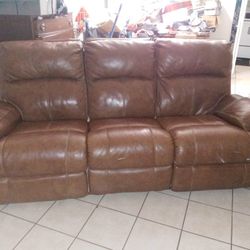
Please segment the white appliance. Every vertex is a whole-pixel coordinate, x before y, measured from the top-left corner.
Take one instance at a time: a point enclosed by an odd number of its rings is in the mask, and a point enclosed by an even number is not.
[[[245,18],[243,25],[243,27],[240,42],[238,54],[238,57],[243,58],[245,58],[250,59],[250,0],[248,2]]]

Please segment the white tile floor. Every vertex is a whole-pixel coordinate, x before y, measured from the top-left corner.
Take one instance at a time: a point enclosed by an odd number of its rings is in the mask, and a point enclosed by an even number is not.
[[[59,201],[18,204],[0,205],[0,250],[18,249],[25,250],[61,250],[65,249],[76,250],[101,250],[110,249],[117,250],[121,249],[128,250],[237,250],[250,249],[250,189],[243,189],[185,192],[175,192],[168,190],[158,192],[110,194],[104,196],[90,195],[84,198]],[[242,66],[236,66],[236,73],[232,78],[232,92],[246,96],[250,96],[250,67]]]
[[[250,249],[250,189],[241,188],[232,190],[219,190],[176,193],[168,190],[159,192],[139,193],[123,193],[100,196],[91,195],[80,199],[74,199],[52,202],[41,202],[33,203],[0,205],[0,250],[12,249],[33,250],[39,249],[46,250],[66,249],[75,250],[100,250],[104,249],[123,250],[201,250],[237,250]]]

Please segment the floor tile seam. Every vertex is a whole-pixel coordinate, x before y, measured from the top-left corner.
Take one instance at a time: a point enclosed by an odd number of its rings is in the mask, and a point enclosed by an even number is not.
[[[36,225],[37,224],[33,224],[32,226],[22,237],[16,244],[13,248],[13,250],[14,250],[19,246],[17,245],[21,245],[20,244],[27,236],[34,228]]]
[[[4,205],[3,206],[0,210],[1,211],[5,209],[9,204],[0,204],[0,205]]]
[[[82,226],[79,231],[76,235],[75,237],[74,235],[74,239],[67,249],[69,250],[74,243],[76,239],[80,238],[78,237],[85,226],[91,217],[94,213],[98,207],[97,203],[95,206],[95,207],[88,217],[84,224]]]
[[[107,250],[112,250],[112,249],[102,245],[96,243],[91,241],[87,240],[77,237],[77,238],[73,240],[77,240],[76,239],[90,244],[103,248]],[[72,243],[71,247],[73,245]],[[69,247],[68,249],[70,249]]]
[[[105,193],[101,198],[97,204],[97,207],[101,205],[100,204],[104,198],[105,197]]]
[[[14,214],[7,212],[3,210],[0,211],[0,213],[1,213],[14,217],[18,219],[20,219],[26,222],[34,224],[38,224],[38,223],[41,219],[49,210],[56,202],[55,200],[53,203],[53,204],[50,205],[48,209],[46,209],[46,211],[41,215],[43,216],[40,216],[38,220],[34,221],[30,220]]]
[[[234,210],[231,212],[238,214],[244,215],[245,216],[250,217],[250,214],[242,213],[244,212],[234,211]]]
[[[212,205],[207,203],[194,200],[193,200],[190,198],[190,201],[196,203],[204,205],[215,208],[222,209],[227,211],[231,211],[231,209],[224,208],[219,206]],[[189,200],[188,198],[184,198],[176,196],[177,195],[168,194],[158,191],[156,192],[159,193],[166,195],[166,196],[170,196],[173,197],[183,200],[187,200],[185,201]],[[191,195],[191,192],[190,193]]]
[[[235,246],[243,249],[244,250],[250,250],[250,248],[247,248],[236,244],[232,244],[232,246]]]
[[[89,204],[94,205],[96,206],[97,204],[92,202],[86,201],[79,199],[75,199],[78,201]]]
[[[138,218],[146,221],[151,222],[155,224],[156,224],[166,227],[181,231],[182,230],[181,229],[171,225],[158,222],[148,219],[142,217],[138,217]],[[199,236],[213,240],[217,241],[218,242],[224,243],[230,245],[230,242],[228,242],[214,238],[204,235],[200,234],[198,234],[194,232],[184,229],[182,231],[185,232],[195,235]]]
[[[147,193],[144,198],[144,199],[139,211],[138,212],[136,218],[135,216],[135,220],[126,239],[124,244],[122,248],[122,250],[124,250],[131,235],[135,225],[139,217],[139,215],[146,201],[149,194],[149,192],[147,192]]]
[[[162,226],[167,227],[181,231],[181,228],[176,227],[165,223],[163,223],[149,219],[148,219],[144,217],[140,217],[140,216],[137,218],[145,221],[151,222],[155,224],[161,225]]]
[[[72,246],[76,240],[77,239],[82,240],[87,242],[87,241],[78,237],[83,229],[85,225],[86,225],[90,218],[94,213],[97,208],[98,208],[100,203],[104,197],[104,195],[102,195],[102,196],[98,203],[96,204],[86,201],[85,201],[78,199],[76,200],[79,200],[81,202],[93,205],[95,205],[95,207],[91,213],[88,217],[84,224],[82,226],[78,233],[74,238],[74,239],[71,243],[67,249],[69,250]]]
[[[49,210],[53,207],[56,202],[55,200],[46,210],[35,223],[33,221],[33,225],[30,229],[30,230],[27,231],[23,236],[17,243],[13,249],[13,250],[17,248],[20,243],[24,240],[35,227],[36,226],[37,226],[39,221],[44,217]]]
[[[37,223],[36,225],[44,228],[47,229],[60,233],[66,235],[64,236],[68,236],[72,238],[75,238],[76,236],[72,234],[67,233],[62,231],[49,226],[44,225]]]
[[[120,210],[108,207],[106,206],[100,205],[97,207],[107,209],[112,211],[120,213],[126,215],[136,218],[137,216],[138,215],[134,215],[123,211],[120,211]]]
[[[161,193],[159,194],[164,194],[164,195],[173,197],[184,200],[188,200],[188,198],[186,198],[180,197],[174,194],[168,194],[161,191],[150,191],[152,192]]]
[[[212,240],[222,243],[229,245],[232,245],[230,244],[232,243],[228,242],[221,240],[215,238],[200,234],[193,232],[185,229],[181,230],[184,232],[198,236]]]
[[[186,219],[188,209],[190,200],[191,192],[190,192],[188,197],[188,201],[186,207],[184,216],[182,226],[179,237],[177,246],[177,250],[179,249],[179,247],[181,240],[183,230],[185,221]]]
[[[204,205],[208,207],[216,208],[231,212],[231,208],[229,209],[218,206],[213,205],[202,202],[197,201],[190,199],[191,202],[199,204]]]
[[[15,218],[18,219],[19,219],[28,223],[35,224],[36,224],[36,222],[26,219],[16,215],[9,213],[5,211],[0,211],[0,214],[4,214]]]

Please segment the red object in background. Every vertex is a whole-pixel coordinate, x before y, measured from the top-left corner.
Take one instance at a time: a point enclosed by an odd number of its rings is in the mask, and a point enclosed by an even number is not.
[[[84,7],[81,7],[75,19],[75,20],[78,24],[78,32],[83,32],[84,30],[84,20],[88,18],[89,16],[88,12],[87,11]]]
[[[182,2],[178,2],[166,5],[163,9],[162,7],[161,14],[163,14],[173,11],[183,8],[192,8],[192,2],[190,1],[184,1]]]

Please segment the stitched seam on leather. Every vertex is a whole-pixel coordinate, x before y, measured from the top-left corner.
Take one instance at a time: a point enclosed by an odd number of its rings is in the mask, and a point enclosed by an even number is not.
[[[149,128],[150,133],[153,147],[152,150],[153,148],[153,155],[154,165],[157,166],[156,152],[155,147],[155,142],[152,130],[153,129]]]
[[[2,165],[2,167],[5,177],[7,177],[7,170],[5,169],[4,160],[4,149],[7,139],[7,137],[4,137],[2,145],[1,153],[2,157],[1,161]]]
[[[194,82],[192,82],[192,87],[191,102],[192,102],[191,107],[191,114],[194,114],[195,109],[195,105],[196,93],[196,88],[194,86]]]
[[[53,119],[51,112],[51,107],[53,107],[53,106],[49,93],[50,93],[47,88],[47,92],[48,98],[48,105],[49,103],[47,110],[49,117],[50,120],[54,120]],[[48,86],[48,82],[46,86],[47,87]]]
[[[68,166],[67,162],[68,158],[68,151],[69,143],[70,131],[68,131],[67,136],[66,142],[65,153],[64,167],[65,169],[65,175],[68,176],[68,169],[67,164]]]
[[[226,105],[222,108],[222,111],[232,106],[237,102],[238,102],[243,99],[245,98],[239,98],[241,99],[236,99],[230,103]]]
[[[85,135],[86,133],[87,132],[83,132],[74,130],[64,129],[66,130],[42,130],[38,131],[40,130],[34,131],[36,130],[32,131],[28,131],[24,132],[22,131],[14,132],[15,135],[32,134],[37,134],[39,135],[43,133],[64,133],[69,131],[72,132],[81,134]]]
[[[7,100],[10,105],[11,103],[12,107],[13,105],[15,109],[16,107],[17,111],[19,111],[20,116],[21,114],[22,121],[24,116],[22,110],[19,108],[17,104],[16,104],[11,100]]]
[[[107,128],[106,130],[106,134],[108,141],[108,151],[109,155],[111,155],[111,151],[110,142],[109,130]]]
[[[69,153],[68,152],[69,148],[70,132],[71,131],[68,131],[67,138],[66,146],[65,155],[65,176],[64,174],[65,178],[65,192],[67,195],[67,191],[70,189],[68,188],[70,183],[69,177],[68,166],[68,157]]]
[[[196,165],[197,161],[197,152],[198,154],[197,141],[196,135],[193,128],[192,131],[194,142],[193,140],[194,146],[194,151],[195,149],[193,160],[193,165]]]
[[[193,165],[191,168],[191,179],[190,186],[190,190],[193,190],[194,182],[194,176],[195,168]]]
[[[128,110],[128,105],[126,103],[125,98],[123,98],[123,109],[122,107],[123,111],[123,116],[126,117],[127,117],[127,112],[128,114],[127,108]],[[127,99],[127,98],[126,97],[126,99]]]
[[[164,116],[164,115],[168,115],[169,111],[167,105],[165,108],[161,106],[162,100],[162,94],[161,96],[160,92],[163,92],[164,95],[165,93],[172,102],[173,99],[171,95],[168,90],[168,87],[164,85],[169,85],[168,82],[169,79],[167,78],[165,79],[164,79],[166,82],[166,84],[164,84],[162,79],[159,80],[159,86],[158,90],[159,92],[158,97],[159,101],[158,106],[159,104],[158,109],[158,113],[159,111],[158,117]],[[166,109],[167,109],[167,112],[163,110]],[[164,91],[161,91],[162,90]],[[162,113],[163,111],[163,114]]]
[[[2,146],[1,153],[2,157],[1,162],[2,160],[2,167],[5,177],[7,181],[7,200],[9,200],[9,195],[10,191],[8,190],[10,190],[9,177],[7,175],[7,171],[4,166],[4,147],[6,143],[7,139],[7,137],[6,137],[2,140],[4,140]]]

